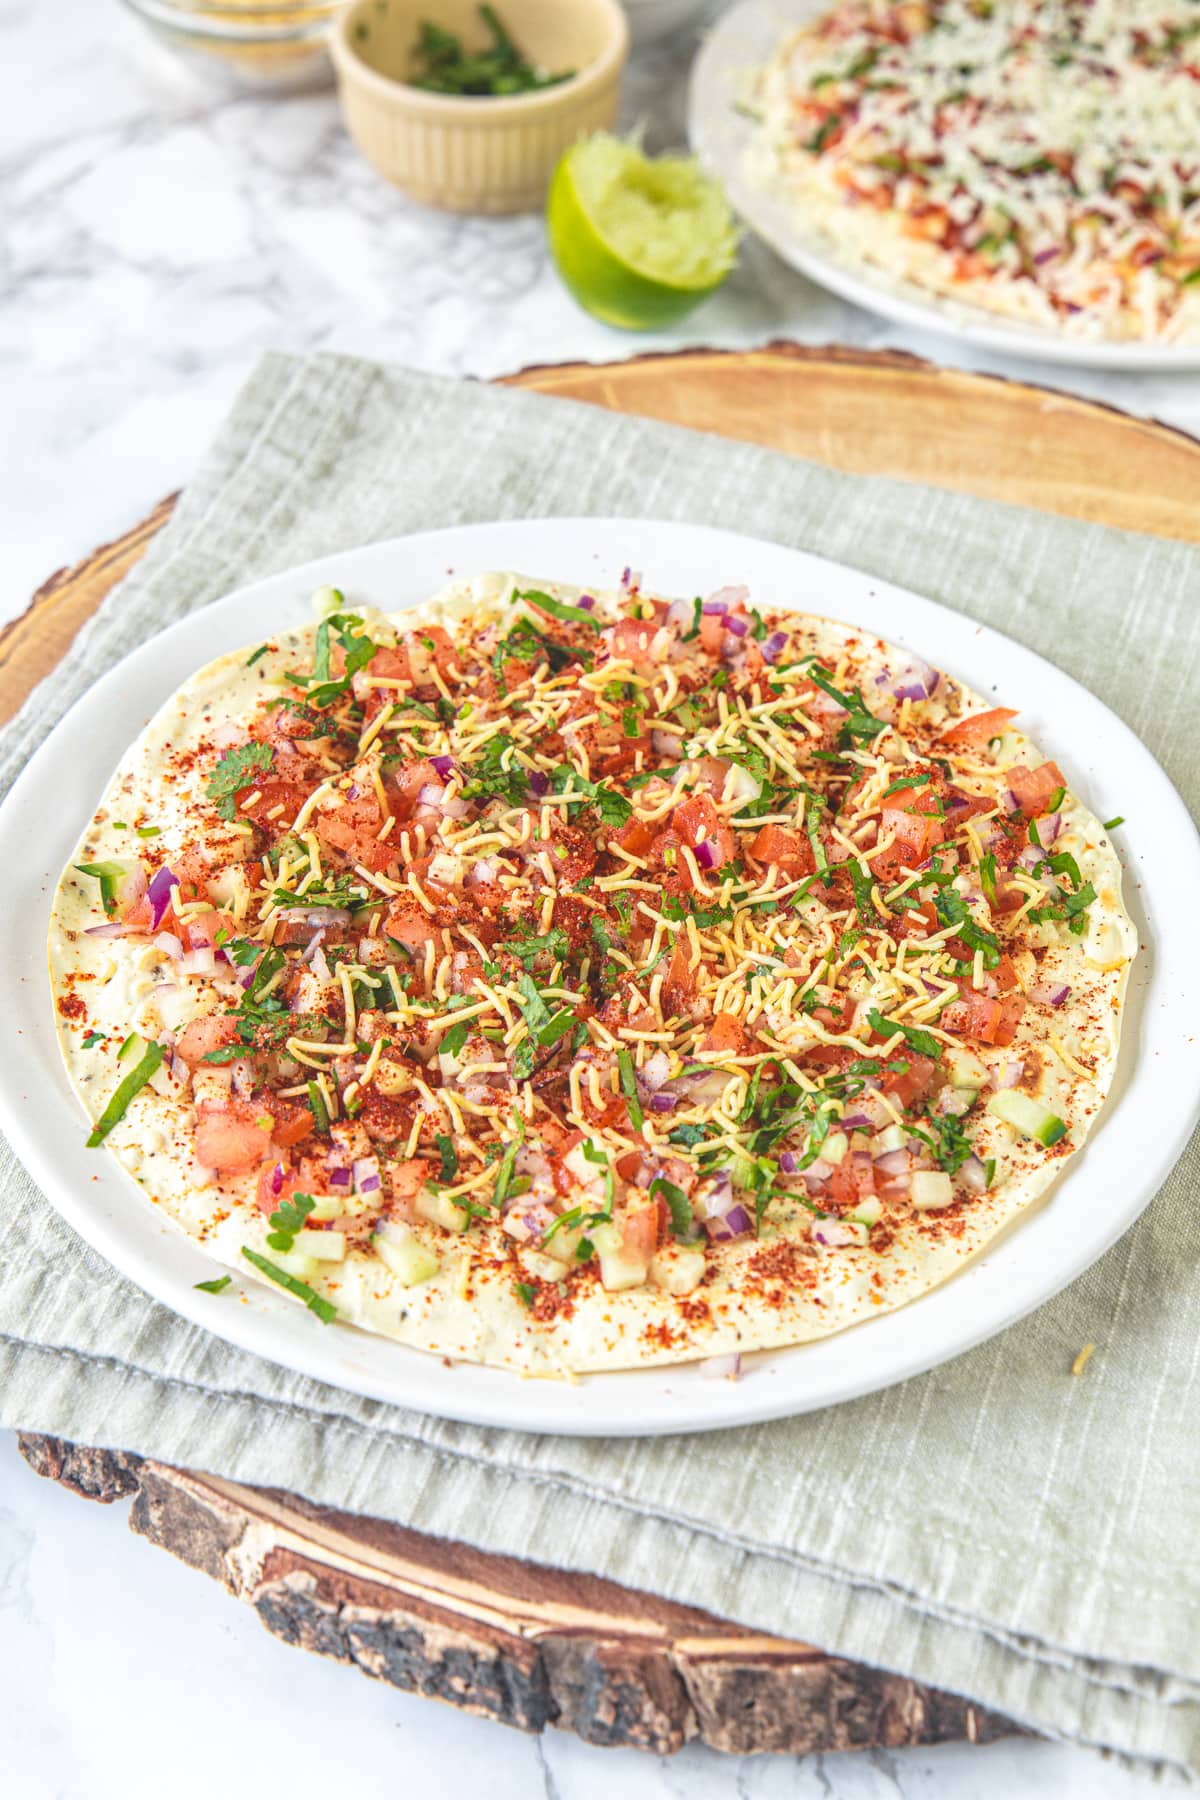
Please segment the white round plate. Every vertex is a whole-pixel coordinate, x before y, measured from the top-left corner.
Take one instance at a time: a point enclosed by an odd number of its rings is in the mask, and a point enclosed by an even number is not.
[[[1016,643],[954,612],[844,566],[733,533],[674,523],[589,518],[482,524],[424,534],[335,554],[254,584],[180,621],[130,655],[80,699],[29,763],[0,810],[0,865],[5,871],[9,943],[0,965],[0,1125],[54,1207],[97,1251],[159,1301],[235,1344],[334,1385],[449,1418],[542,1432],[631,1435],[710,1429],[796,1413],[857,1396],[923,1371],[1009,1325],[1078,1275],[1129,1227],[1161,1184],[1187,1140],[1200,1092],[1193,895],[1200,889],[1200,847],[1185,808],[1159,767],[1127,727],[1077,683]],[[349,1327],[326,1325],[269,1288],[247,1283],[247,1303],[196,1293],[194,1284],[219,1272],[203,1251],[162,1220],[114,1158],[85,1149],[86,1124],[59,1057],[46,974],[45,944],[52,893],[110,770],[149,717],[194,670],[214,657],[308,620],[313,588],[333,582],[355,603],[395,610],[428,597],[454,575],[509,568],[536,577],[615,587],[626,564],[639,570],[652,590],[684,595],[742,582],[761,603],[829,614],[904,644],[978,689],[1021,708],[1023,724],[1097,815],[1130,814],[1118,835],[1124,853],[1127,897],[1144,946],[1134,968],[1116,1089],[1094,1136],[1046,1199],[957,1277],[911,1305],[823,1341],[750,1358],[740,1381],[706,1380],[695,1365],[587,1377],[576,1384],[535,1381],[434,1357]]]
[[[832,0],[742,0],[719,18],[693,65],[689,99],[689,133],[693,148],[721,181],[735,210],[783,259],[815,283],[858,306],[917,329],[938,332],[983,349],[1025,358],[1077,366],[1141,372],[1200,368],[1200,344],[1170,345],[1076,337],[1002,319],[980,308],[941,297],[890,274],[838,245],[816,225],[807,228],[792,204],[748,177],[744,157],[756,126],[740,107],[749,73],[767,61],[786,32],[829,8]]]

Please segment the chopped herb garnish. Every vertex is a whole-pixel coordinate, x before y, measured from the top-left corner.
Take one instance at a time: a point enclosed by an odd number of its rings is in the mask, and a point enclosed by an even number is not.
[[[562,602],[538,590],[525,590],[514,593],[514,598],[528,602],[555,618],[573,623],[585,624],[599,633],[601,623],[586,609]]]
[[[868,1022],[873,1030],[888,1039],[899,1032],[916,1053],[935,1059],[940,1059],[943,1053],[943,1047],[937,1038],[927,1031],[881,1015],[876,1008],[871,1008],[867,1015]]]
[[[229,1274],[192,1284],[195,1290],[211,1294],[219,1294],[231,1285],[232,1278]]]
[[[271,1280],[305,1302],[309,1309],[324,1323],[332,1322],[337,1317],[337,1309],[331,1302],[319,1295],[305,1282],[293,1276],[265,1257],[243,1245],[241,1253],[250,1263]]]
[[[98,881],[102,907],[107,917],[115,915],[119,884],[131,873],[128,865],[114,861],[106,861],[100,863],[81,865],[75,865],[77,871]]]
[[[515,1285],[515,1291],[522,1305],[531,1310],[535,1304],[536,1290],[533,1285],[519,1280]]]
[[[214,803],[219,817],[232,822],[237,817],[236,798],[238,793],[254,786],[273,765],[274,751],[270,744],[253,742],[226,750],[210,774],[205,789],[207,795]]]
[[[439,1179],[444,1184],[452,1183],[459,1173],[459,1161],[453,1138],[447,1134],[436,1134],[434,1141],[440,1156],[440,1165]]]
[[[1113,818],[1103,822],[1103,830],[1110,831],[1122,825],[1125,821],[1124,816],[1118,815]]]
[[[617,1061],[621,1090],[627,1102],[630,1120],[635,1130],[641,1131],[644,1121],[644,1114],[640,1101],[631,1052],[625,1048],[618,1052]]]
[[[102,1143],[112,1129],[124,1116],[132,1100],[151,1079],[163,1062],[165,1052],[159,1043],[149,1042],[146,1046],[136,1066],[124,1077],[101,1114],[87,1140],[87,1147],[93,1148]],[[131,1040],[127,1040],[122,1052],[128,1047]]]

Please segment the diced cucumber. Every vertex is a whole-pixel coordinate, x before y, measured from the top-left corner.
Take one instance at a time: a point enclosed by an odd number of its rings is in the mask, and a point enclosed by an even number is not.
[[[375,1250],[385,1265],[405,1287],[418,1285],[430,1279],[439,1272],[440,1264],[437,1256],[423,1244],[406,1224],[397,1221],[384,1224],[372,1239]]]
[[[415,1210],[428,1221],[454,1233],[464,1233],[469,1223],[469,1215],[466,1210],[445,1197],[440,1190],[423,1187],[415,1200]]]
[[[692,1292],[702,1280],[705,1269],[705,1256],[702,1250],[677,1249],[673,1250],[664,1248],[655,1255],[650,1264],[650,1277],[655,1285],[671,1295],[682,1295]]]
[[[830,1133],[826,1138],[820,1149],[820,1157],[831,1166],[837,1166],[842,1162],[849,1148],[849,1140],[845,1133],[839,1131]]]
[[[872,1153],[882,1155],[907,1148],[908,1135],[904,1127],[896,1122],[888,1126],[878,1134],[872,1147]]]
[[[549,1238],[543,1242],[541,1248],[545,1255],[564,1265],[571,1265],[576,1262],[578,1247],[585,1235],[591,1237],[592,1233],[585,1233],[581,1227],[568,1227],[555,1230]]]
[[[1067,1127],[1064,1121],[1031,1096],[1018,1089],[1005,1089],[995,1094],[987,1103],[988,1112],[1010,1124],[1023,1135],[1034,1139],[1048,1147],[1057,1143],[1066,1135]]]
[[[318,1262],[342,1262],[346,1257],[346,1239],[343,1232],[302,1229],[294,1237],[293,1252],[307,1256]]]
[[[332,1194],[317,1197],[308,1216],[313,1222],[324,1222],[340,1217],[355,1216],[379,1210],[381,1204],[379,1195],[360,1196],[347,1192]]]
[[[649,1267],[643,1260],[631,1257],[625,1252],[619,1229],[613,1222],[602,1222],[589,1230],[588,1235],[599,1257],[601,1281],[607,1291],[614,1292],[645,1284]]]
[[[911,1197],[914,1207],[920,1210],[931,1210],[943,1208],[953,1203],[954,1197],[951,1176],[941,1171],[923,1171],[914,1172],[911,1182]]]
[[[948,1048],[944,1057],[944,1066],[947,1078],[954,1088],[977,1092],[987,1085],[990,1079],[989,1070],[980,1059],[964,1048]]]
[[[878,1222],[882,1215],[883,1208],[882,1203],[878,1198],[873,1196],[863,1201],[850,1218],[869,1227]]]
[[[279,1252],[272,1250],[269,1258],[288,1274],[306,1282],[321,1273],[321,1266],[315,1258],[295,1250],[287,1252]]]

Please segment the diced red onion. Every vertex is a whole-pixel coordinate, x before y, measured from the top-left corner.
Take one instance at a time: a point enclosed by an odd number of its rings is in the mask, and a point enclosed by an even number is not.
[[[349,909],[332,907],[310,907],[297,906],[281,909],[279,917],[289,923],[302,923],[312,927],[339,927],[349,923],[351,916]]]
[[[317,929],[302,954],[301,960],[306,963],[310,963],[322,949],[322,943],[325,936],[325,929]]]
[[[443,780],[448,780],[454,770],[455,766],[452,758],[447,755],[437,755],[429,758],[432,765]]]
[[[710,611],[723,613],[746,602],[749,597],[749,588],[743,585],[729,585],[716,590],[704,603],[704,609],[706,613]]]
[[[710,871],[717,866],[717,854],[711,842],[704,840],[694,846],[694,853],[698,866],[705,871]]]
[[[1041,266],[1058,257],[1061,253],[1059,246],[1052,246],[1035,253],[1032,259],[1035,266]]]
[[[911,1172],[913,1160],[911,1153],[906,1148],[887,1152],[874,1159],[874,1167],[878,1172],[891,1179]]]
[[[150,881],[147,893],[151,906],[151,929],[157,931],[168,909],[170,902],[171,889],[179,885],[179,879],[167,865],[163,865]]]
[[[672,601],[666,612],[664,622],[668,627],[686,629],[690,629],[694,615],[694,605],[692,601],[685,599],[677,599]]]
[[[845,1131],[866,1130],[872,1129],[875,1123],[870,1116],[860,1110],[856,1109],[850,1113],[843,1115],[840,1121],[841,1128]]]
[[[649,1102],[650,1110],[656,1113],[668,1113],[674,1110],[678,1103],[678,1097],[664,1092],[659,1092],[651,1095]]]
[[[811,1231],[812,1240],[827,1247],[845,1247],[865,1244],[868,1237],[867,1228],[858,1221],[834,1219],[813,1220]]]
[[[353,1182],[352,1170],[348,1167],[342,1166],[335,1166],[329,1171],[328,1180],[330,1187],[342,1190],[349,1190]]]
[[[1018,1085],[1024,1073],[1024,1062],[1019,1060],[1009,1060],[1000,1065],[996,1073],[995,1080],[997,1088],[1004,1089],[1012,1088]]]
[[[644,1065],[638,1072],[639,1081],[649,1093],[655,1093],[662,1087],[669,1077],[670,1069],[670,1058],[664,1050],[658,1049],[649,1056]]]
[[[712,1241],[724,1241],[747,1233],[753,1229],[753,1221],[745,1208],[738,1203],[722,1216],[706,1218],[703,1222],[705,1230]]]
[[[1002,797],[1002,803],[1005,813],[1011,816],[1019,810],[1020,803],[1010,789],[1006,789]]]
[[[312,958],[310,966],[312,972],[320,982],[329,982],[332,978],[332,973],[326,957],[323,945],[319,944]]]
[[[595,597],[589,594],[583,594],[578,599],[576,603],[581,609],[589,611],[593,610],[596,604]]]
[[[938,671],[922,659],[914,657],[910,663],[896,678],[892,685],[892,691],[897,699],[923,700],[929,698],[936,689],[939,679]]]
[[[749,629],[749,621],[744,616],[727,616],[725,620],[725,628],[739,638],[744,637]]]
[[[731,1176],[727,1170],[723,1170],[710,1179],[699,1198],[707,1217],[714,1218],[722,1216],[729,1210],[733,1199]]]
[[[440,783],[428,783],[421,787],[417,795],[417,804],[422,806],[435,807],[440,806],[445,793],[445,787]]]
[[[764,660],[771,664],[775,663],[786,647],[788,640],[788,633],[781,631],[775,631],[768,635],[760,647]]]
[[[348,791],[348,798],[352,800],[358,798],[361,791],[358,782],[352,782]]]
[[[153,940],[153,946],[174,962],[181,959],[183,955],[183,947],[178,938],[170,932],[161,932]]]
[[[988,1184],[985,1166],[978,1156],[972,1153],[963,1164],[959,1172],[961,1180],[971,1193],[981,1193],[986,1191]]]
[[[719,616],[725,614],[728,610],[729,604],[728,600],[710,599],[702,602],[702,615],[707,616]]]
[[[778,1164],[780,1172],[789,1175],[793,1175],[801,1172],[799,1168],[799,1159],[795,1153],[789,1150],[785,1150],[779,1155]]]
[[[238,1099],[247,1099],[251,1095],[255,1078],[253,1066],[247,1058],[239,1058],[230,1065],[231,1085],[233,1092]]]
[[[1056,840],[1062,828],[1063,822],[1061,815],[1057,813],[1052,813],[1042,816],[1037,823],[1038,837],[1044,845],[1051,844]]]
[[[1031,998],[1038,1003],[1056,1007],[1062,1005],[1070,995],[1071,990],[1068,984],[1060,982],[1040,983],[1030,988],[1029,993]]]
[[[534,769],[529,772],[528,780],[530,791],[538,798],[544,797],[550,790],[550,782],[548,776],[542,771]]]
[[[705,1380],[738,1379],[741,1367],[741,1353],[732,1354],[708,1358],[697,1365],[700,1378]]]
[[[123,937],[127,934],[125,926],[116,922],[85,928],[84,934],[99,939],[115,939]]]
[[[652,747],[656,755],[670,757],[677,756],[681,748],[681,739],[679,735],[671,732],[656,728],[652,733],[651,737]]]
[[[278,1195],[282,1189],[286,1172],[283,1163],[276,1163],[270,1178],[270,1189],[273,1195]]]
[[[371,1157],[355,1160],[353,1167],[353,1177],[356,1190],[361,1196],[378,1192],[381,1185],[378,1157]]]

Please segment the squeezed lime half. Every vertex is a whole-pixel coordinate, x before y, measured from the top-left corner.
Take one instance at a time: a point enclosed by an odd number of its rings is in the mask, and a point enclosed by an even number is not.
[[[552,179],[547,205],[548,240],[559,273],[579,304],[606,323],[631,331],[664,326],[684,316],[722,284],[736,261],[737,230],[722,188],[702,171],[695,158],[681,155],[647,156],[637,143],[602,132],[578,143],[562,155]]]

